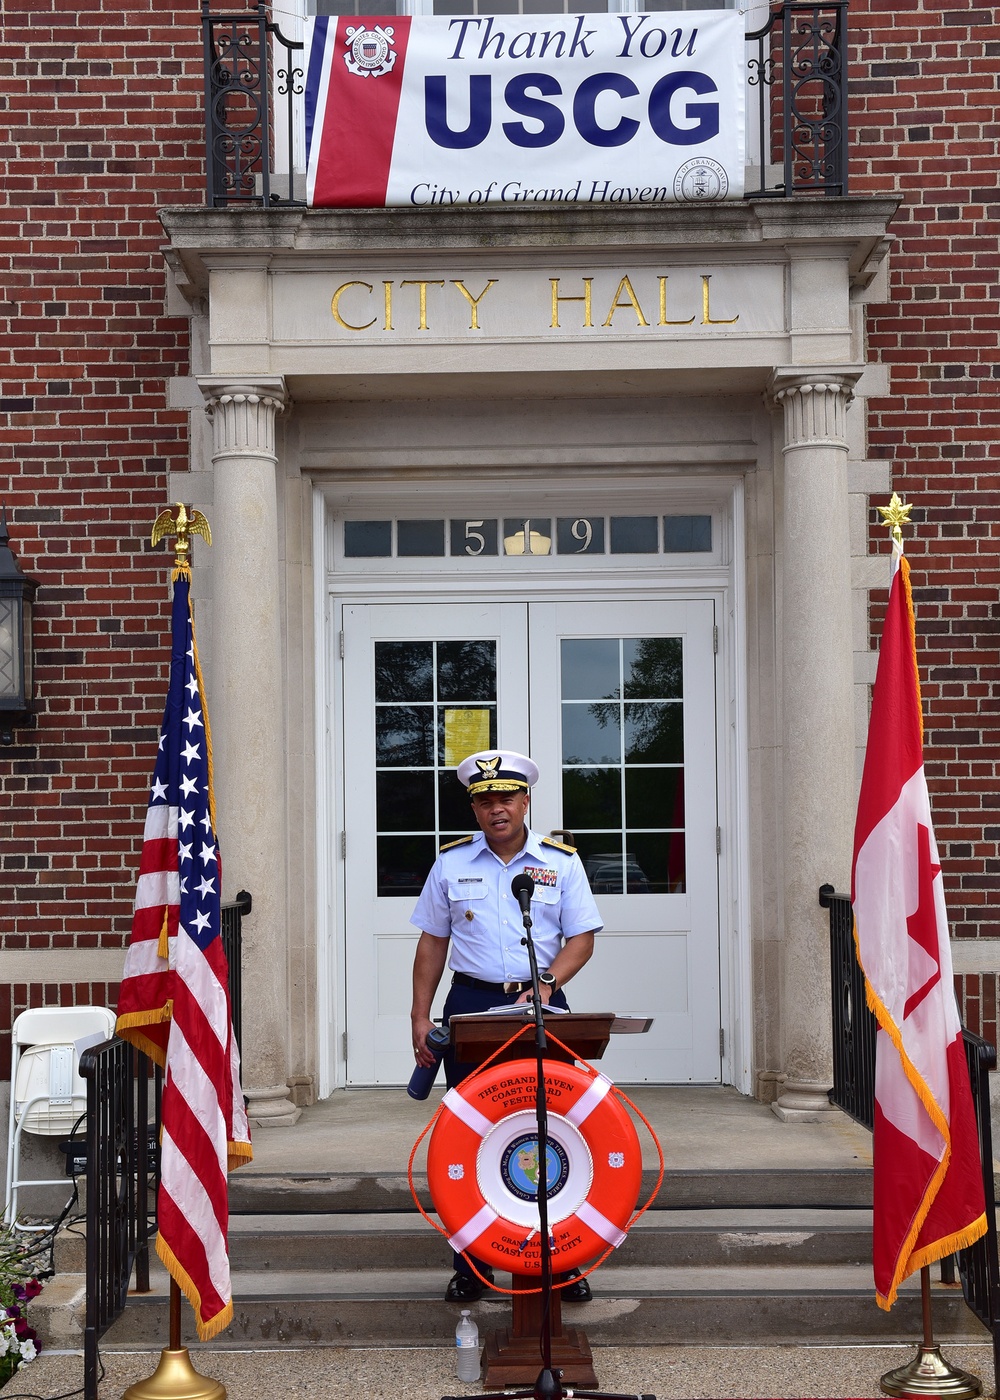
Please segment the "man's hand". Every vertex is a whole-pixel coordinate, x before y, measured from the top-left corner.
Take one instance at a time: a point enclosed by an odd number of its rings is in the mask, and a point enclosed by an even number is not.
[[[552,988],[542,983],[539,988],[542,1004],[548,1004],[552,992]],[[533,994],[530,988],[519,996],[514,1005],[531,1002],[533,999]]]
[[[415,1060],[420,1066],[429,1067],[436,1062],[436,1057],[427,1047],[426,1038],[429,1031],[435,1028],[434,1022],[426,1018],[411,1018],[411,1024],[412,1040]]]
[[[413,1001],[411,1009],[411,1034],[415,1060],[420,1066],[428,1067],[435,1062],[435,1057],[427,1047],[426,1038],[429,1031],[434,1028],[434,1022],[430,1018],[431,1005],[445,966],[449,940],[422,932],[416,950],[413,969]]]

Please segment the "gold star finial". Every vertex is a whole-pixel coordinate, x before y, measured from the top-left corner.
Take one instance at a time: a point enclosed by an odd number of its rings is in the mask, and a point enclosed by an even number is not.
[[[890,529],[893,543],[901,552],[903,546],[902,531],[900,527],[904,524],[910,524],[910,513],[913,508],[911,504],[904,503],[894,490],[888,507],[877,507],[885,525]]]

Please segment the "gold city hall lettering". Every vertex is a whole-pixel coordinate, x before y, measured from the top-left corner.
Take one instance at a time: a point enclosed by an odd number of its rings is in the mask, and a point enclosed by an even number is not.
[[[445,280],[431,279],[403,279],[396,284],[392,279],[382,279],[383,318],[381,328],[388,333],[397,329],[393,314],[398,315],[398,304],[394,299],[394,288],[416,287],[418,291],[416,303],[416,329],[421,331],[431,330],[428,317],[428,288],[437,287],[445,288],[448,284]],[[351,280],[340,285],[333,294],[331,308],[333,318],[342,329],[352,332],[363,332],[376,325],[377,315],[366,321],[349,320],[341,309],[341,302],[345,294],[352,293],[349,299],[350,314],[356,317],[370,308],[366,300],[374,294],[373,284],[360,280]],[[461,279],[451,279],[451,283],[459,292],[469,307],[469,330],[480,330],[479,311],[485,297],[497,283],[498,279],[488,278],[485,286],[476,296]],[[411,315],[414,308],[412,299],[406,308]],[[351,292],[359,287],[363,292]]]
[[[483,307],[498,308],[503,297],[508,311],[518,312],[522,334],[537,333],[538,282],[509,280],[499,293],[500,278],[489,276],[478,291],[463,278],[419,279],[382,278],[380,298],[376,284],[356,278],[343,283],[333,292],[330,311],[338,327],[349,333],[428,333],[447,337],[459,333],[455,318],[468,316],[468,332],[490,331],[490,314]],[[687,326],[720,327],[737,325],[741,314],[713,315],[712,274],[683,269],[669,274],[631,271],[619,276],[612,292],[609,273],[549,278],[549,329],[567,332],[601,330],[616,334]],[[714,294],[721,310],[735,310],[725,289]]]

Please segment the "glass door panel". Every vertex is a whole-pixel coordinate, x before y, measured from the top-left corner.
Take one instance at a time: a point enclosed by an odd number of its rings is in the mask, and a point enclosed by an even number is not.
[[[440,845],[475,829],[468,802],[455,777],[455,767],[467,754],[490,746],[527,749],[526,607],[522,604],[343,607],[344,652],[344,816],[348,1082],[355,1084],[405,1083],[412,1068],[409,1031],[410,978],[417,933],[408,920]],[[443,984],[434,1014],[439,1014],[445,991]]]
[[[563,830],[580,853],[605,923],[592,960],[572,982],[569,994],[573,1008],[650,1014],[655,1022],[647,1036],[614,1037],[601,1067],[621,1082],[717,1082],[721,1079],[719,972],[714,604],[709,600],[655,603],[624,601],[530,606],[531,737],[542,772],[533,800],[533,824],[537,830]],[[545,754],[559,756],[559,765],[541,762]]]

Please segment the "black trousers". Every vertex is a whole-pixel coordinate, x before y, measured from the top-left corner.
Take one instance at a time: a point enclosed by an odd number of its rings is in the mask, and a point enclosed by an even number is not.
[[[518,1001],[520,993],[505,994],[453,984],[446,999],[443,1015],[444,1025],[448,1024],[451,1016],[486,1011],[495,1006],[512,1005]],[[446,1082],[449,1088],[455,1087],[476,1070],[477,1065],[455,1061],[453,1050],[449,1047],[444,1056]],[[456,1272],[472,1276],[472,1271],[467,1260],[462,1254],[455,1252],[453,1256],[453,1267]],[[569,1010],[565,995],[560,988],[550,998],[551,1004]],[[475,1264],[481,1274],[486,1274],[490,1266],[476,1258]],[[526,1039],[525,1056],[533,1054],[534,1042]]]

